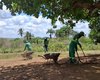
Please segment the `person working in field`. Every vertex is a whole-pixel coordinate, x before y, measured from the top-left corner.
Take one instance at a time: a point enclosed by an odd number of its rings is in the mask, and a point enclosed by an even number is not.
[[[72,38],[74,39],[70,42],[69,49],[69,56],[70,60],[69,58],[71,64],[72,63],[76,63],[75,54],[75,50],[77,53],[77,45],[79,45],[79,46],[82,50],[82,47],[80,43],[79,44],[79,40],[83,35],[84,37],[84,32],[81,31],[81,32],[77,34]]]
[[[31,43],[28,41],[26,40],[24,41],[25,45],[24,49],[25,53],[23,54],[22,55],[22,56],[28,59],[32,59],[32,52],[33,54]]]
[[[48,52],[48,46],[49,42],[47,38],[45,38],[44,41],[44,51],[47,52]]]
[[[27,50],[28,51],[32,51],[31,43],[28,41],[24,41],[25,44],[24,51]]]

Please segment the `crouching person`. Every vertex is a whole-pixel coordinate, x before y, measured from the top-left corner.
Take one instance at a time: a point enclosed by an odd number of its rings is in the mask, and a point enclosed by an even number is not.
[[[21,55],[26,59],[32,59],[32,53],[33,55],[32,47],[30,42],[25,40],[24,43],[25,43],[24,52],[25,50],[24,54]]]

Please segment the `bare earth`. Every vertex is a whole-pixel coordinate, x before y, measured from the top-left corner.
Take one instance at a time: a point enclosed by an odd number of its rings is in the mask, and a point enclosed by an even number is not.
[[[94,54],[96,55],[90,55],[87,57],[86,58],[82,57],[81,58],[82,62],[83,62],[85,63],[73,64],[66,63],[68,59],[64,57],[61,57],[60,55],[58,62],[60,64],[55,64],[51,61],[48,62],[42,58],[38,57],[36,57],[31,60],[23,60],[23,58],[10,59],[6,60],[0,60],[0,80],[100,80],[100,55],[98,54]],[[87,59],[87,63],[86,61]]]

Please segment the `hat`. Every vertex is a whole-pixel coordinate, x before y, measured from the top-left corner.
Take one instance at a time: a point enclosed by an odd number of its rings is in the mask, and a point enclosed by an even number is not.
[[[84,32],[82,30],[79,34],[82,36],[85,36]]]

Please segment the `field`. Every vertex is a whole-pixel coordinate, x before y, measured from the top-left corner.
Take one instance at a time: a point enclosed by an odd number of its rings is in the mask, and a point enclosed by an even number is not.
[[[0,80],[100,80],[100,44],[96,45],[94,45],[92,41],[88,38],[84,38],[80,39],[81,44],[82,42],[83,49],[87,57],[83,57],[82,51],[81,51],[79,47],[78,52],[80,56],[81,60],[84,63],[74,64],[69,64],[68,61],[68,47],[71,39],[65,38],[57,38],[49,39],[49,52],[59,52],[61,53],[58,60],[58,64],[54,64],[52,60],[46,61],[48,60],[43,59],[42,57],[38,57],[38,55],[42,55],[46,53],[44,53],[43,44],[43,39],[41,38],[35,38],[33,39],[32,40],[32,50],[34,51],[33,58],[32,60],[24,60],[24,59],[21,55],[23,52],[24,54],[24,44],[22,39],[0,39]]]
[[[23,53],[17,53],[0,54],[1,59],[0,60],[0,80],[100,80],[100,51],[98,50],[94,50],[96,51],[84,51],[86,55],[87,56],[88,56],[87,58],[83,57],[85,58],[82,57],[82,53],[80,50],[79,53],[82,58],[81,60],[85,63],[75,64],[72,64],[66,63],[68,59],[68,52],[61,52],[61,56],[60,54],[58,61],[59,64],[57,65],[52,62],[53,61],[48,61],[48,62],[44,59],[40,57],[36,56],[39,54],[43,55],[45,53],[41,52],[43,53],[39,52],[37,52],[33,54],[33,59],[31,60],[25,60],[20,56],[22,55],[19,55]],[[89,62],[90,63],[86,63],[86,58]],[[91,59],[96,59],[94,60]]]

